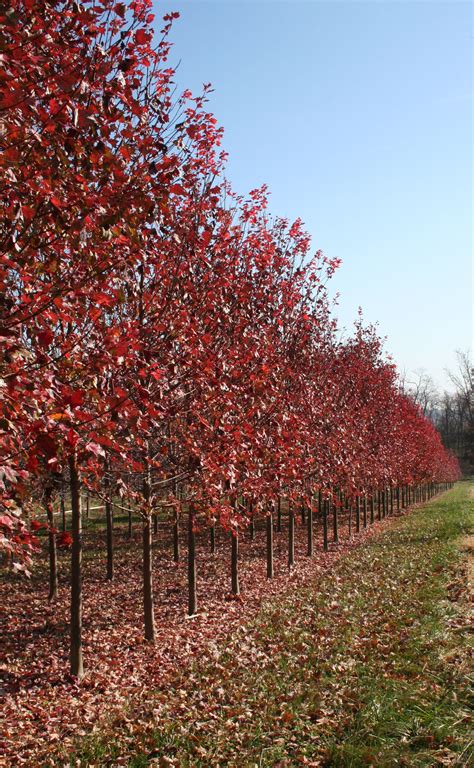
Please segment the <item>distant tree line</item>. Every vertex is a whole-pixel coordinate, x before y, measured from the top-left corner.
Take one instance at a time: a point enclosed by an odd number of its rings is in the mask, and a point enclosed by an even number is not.
[[[420,407],[424,415],[433,422],[440,434],[446,448],[455,453],[459,460],[464,474],[474,474],[474,424],[473,417],[474,395],[474,369],[470,352],[458,350],[456,354],[457,358],[457,369],[447,371],[449,379],[453,386],[453,391],[440,391],[429,374],[422,369],[418,370],[411,375],[402,377],[402,387]]]

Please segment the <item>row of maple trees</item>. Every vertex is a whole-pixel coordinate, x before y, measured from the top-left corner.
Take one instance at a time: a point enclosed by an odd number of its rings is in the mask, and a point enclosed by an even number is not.
[[[2,177],[0,279],[2,288],[0,438],[1,546],[17,569],[26,570],[37,541],[27,518],[42,504],[49,520],[50,559],[55,557],[54,510],[60,488],[67,482],[71,505],[72,673],[81,676],[81,487],[102,500],[111,518],[111,498],[119,496],[141,515],[143,533],[145,635],[153,641],[152,516],[158,505],[175,523],[184,509],[188,514],[191,532],[204,523],[232,530],[236,558],[238,531],[256,516],[268,516],[279,500],[311,508],[314,498],[361,500],[376,492],[417,486],[432,490],[458,478],[457,461],[445,451],[436,430],[398,386],[395,366],[385,359],[376,330],[358,319],[352,337],[340,339],[325,287],[339,262],[310,252],[310,240],[299,219],[294,224],[268,214],[266,188],[254,190],[245,199],[236,195],[225,177],[225,154],[220,148],[222,132],[207,109],[208,84],[201,95],[176,94],[168,34],[176,13],[167,15],[157,40],[150,0],[78,2],[69,0],[13,0],[0,12],[2,47],[0,122]]]

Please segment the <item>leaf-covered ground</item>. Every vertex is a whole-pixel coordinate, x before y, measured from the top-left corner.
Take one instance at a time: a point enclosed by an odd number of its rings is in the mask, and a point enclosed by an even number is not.
[[[473,502],[468,500],[468,483],[460,483],[455,489],[410,514],[377,523],[350,543],[346,540],[326,555],[318,550],[312,560],[304,557],[304,530],[300,530],[297,566],[289,577],[286,567],[286,532],[277,535],[277,577],[272,583],[265,580],[264,531],[241,548],[243,601],[225,601],[229,588],[229,542],[222,540],[215,558],[207,554],[204,540],[200,548],[200,616],[185,619],[186,565],[173,566],[167,547],[159,550],[156,559],[158,644],[152,649],[142,641],[139,544],[130,547],[123,536],[113,585],[104,582],[104,554],[93,537],[86,560],[86,663],[90,670],[80,687],[67,678],[67,590],[64,584],[58,605],[48,608],[42,569],[28,586],[18,580],[5,586],[8,619],[5,668],[8,674],[4,704],[6,732],[5,765],[172,766],[315,766],[470,765],[467,675],[468,668],[469,624],[465,558],[458,543],[466,533]]]

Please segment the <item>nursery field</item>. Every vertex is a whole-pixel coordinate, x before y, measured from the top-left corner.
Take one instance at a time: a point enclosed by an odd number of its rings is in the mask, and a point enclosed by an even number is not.
[[[246,766],[470,765],[472,758],[468,696],[470,634],[469,630],[468,539],[474,504],[473,483],[459,482],[454,488],[425,504],[377,522],[350,539],[347,525],[341,525],[339,545],[331,542],[329,552],[317,551],[312,559],[305,557],[305,526],[296,526],[295,566],[288,573],[285,528],[275,535],[275,579],[265,579],[265,532],[260,530],[240,543],[241,596],[228,592],[229,539],[222,534],[212,555],[205,537],[197,537],[200,606],[196,617],[186,618],[186,565],[174,562],[163,526],[156,535],[157,644],[151,648],[144,640],[140,622],[140,547],[129,538],[127,525],[118,523],[114,582],[104,579],[103,531],[98,525],[88,528],[84,557],[84,648],[87,672],[80,683],[68,675],[67,650],[68,573],[65,556],[61,555],[58,603],[47,604],[47,562],[40,559],[30,581],[10,575],[3,585],[7,617],[4,650],[4,765],[131,766]]]
[[[172,38],[179,15],[148,0],[14,1],[2,13],[2,75],[0,79],[2,201],[0,260],[0,524],[1,683],[0,768],[170,766],[178,768],[470,764],[467,687],[469,623],[466,554],[472,483],[460,481],[472,423],[470,357],[459,352],[461,374],[449,375],[457,392],[432,407],[431,378],[423,375],[417,385],[394,364],[376,320],[358,311],[351,328],[336,317],[337,297],[329,286],[342,261],[337,252],[322,253],[302,218],[278,214],[256,165],[248,192],[237,192],[231,182],[223,127],[212,111],[212,82],[194,90],[181,86]],[[375,295],[396,297],[395,311],[414,339],[415,332],[388,277]],[[373,298],[372,273],[358,282]]]

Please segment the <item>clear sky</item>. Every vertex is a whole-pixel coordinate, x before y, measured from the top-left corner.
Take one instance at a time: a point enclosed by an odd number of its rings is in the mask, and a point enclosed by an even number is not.
[[[337,313],[342,326],[350,327],[360,305],[367,321],[379,323],[379,330],[400,369],[426,369],[442,387],[447,383],[443,368],[455,365],[455,348],[472,349],[472,177],[472,81],[473,5],[469,2],[427,0],[420,2],[298,1],[162,0],[154,6],[157,14],[174,9],[182,13],[172,32],[172,63],[180,62],[177,83],[198,92],[205,81],[214,84],[209,106],[225,129],[224,147],[229,153],[228,177],[240,194],[267,182],[271,191],[271,212],[290,218],[302,217],[316,247],[344,262],[333,279],[332,291],[341,293]]]

